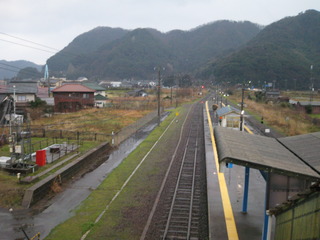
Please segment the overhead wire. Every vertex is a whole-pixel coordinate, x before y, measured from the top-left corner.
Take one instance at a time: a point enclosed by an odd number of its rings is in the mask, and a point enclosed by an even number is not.
[[[23,38],[9,34],[2,32],[0,32],[1,35],[3,35],[20,40],[26,42],[31,43],[38,46],[49,49],[51,50],[46,50],[44,49],[31,46],[7,40],[1,39],[0,40],[6,42],[13,44],[18,45],[29,48],[46,52],[51,53],[57,54],[58,53],[75,57],[79,56],[78,54],[66,51],[61,52],[61,50],[49,46],[44,44],[39,43]]]
[[[1,32],[0,31],[0,35],[2,35],[19,40],[25,42],[30,43],[40,47],[36,47],[8,40],[0,38],[0,42],[1,41],[16,45],[29,48],[36,50],[54,54],[60,54],[63,56],[69,57],[73,57],[74,58],[79,56],[79,54],[70,52],[63,50],[63,51],[56,48],[51,47],[47,45],[35,42],[36,41],[31,41],[27,39],[12,35],[7,33]],[[8,64],[0,63],[0,64],[4,65],[8,67],[15,68],[21,70],[23,69]],[[18,73],[20,71],[16,71],[2,67],[0,66],[1,69],[7,70],[12,72],[16,72]],[[47,49],[42,49],[45,48]]]
[[[57,53],[55,52],[43,49],[30,46],[19,43],[14,42],[2,39],[0,39],[0,41],[2,41],[17,45],[30,48],[37,50],[38,50],[50,53]]]
[[[18,71],[6,68],[0,66],[0,69],[2,69],[13,72],[18,73]],[[0,64],[1,64],[1,63],[0,62]]]
[[[35,73],[25,68],[21,68],[7,64],[0,62],[0,68],[1,69],[8,71],[15,72],[13,73],[18,73],[22,70],[25,71],[26,74],[34,75],[35,77],[37,76],[33,74]],[[5,67],[1,66],[2,65],[7,66]],[[10,69],[10,68],[16,68],[14,69]],[[9,68],[8,68],[6,67],[11,67]]]
[[[31,41],[26,39],[11,35],[6,33],[0,32],[0,34],[8,36],[14,38],[27,42],[37,45],[53,50],[57,51],[61,51],[59,49],[53,48],[49,46],[42,44]]]

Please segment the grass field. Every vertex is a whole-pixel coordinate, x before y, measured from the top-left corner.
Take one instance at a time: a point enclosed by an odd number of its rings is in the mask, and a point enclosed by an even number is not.
[[[120,110],[115,110],[111,111],[106,109],[88,109],[75,113],[55,115],[51,118],[40,119],[33,122],[32,124],[36,124],[38,126],[55,129],[61,129],[87,131],[91,131],[99,133],[103,132],[110,133],[114,130],[116,131],[134,122],[138,119],[142,117],[150,111],[140,111],[134,110],[130,111]],[[20,208],[25,189],[31,186],[30,184],[19,184],[17,177],[4,171],[0,171],[0,206],[6,208],[14,207],[15,208]],[[99,142],[89,141],[82,141],[82,144],[78,152],[85,152],[100,144]],[[48,141],[49,145],[53,143],[52,139],[38,138],[32,138],[31,141],[35,149],[40,146],[39,142],[42,141],[42,148],[46,147],[44,142]],[[0,146],[0,156],[10,156],[9,145]],[[29,175],[33,175],[42,171],[52,166],[52,164],[47,164],[35,173]],[[56,164],[70,155],[70,154],[55,162]],[[66,142],[66,139],[57,139],[61,143]]]
[[[16,176],[4,171],[0,171],[0,206],[4,208],[10,208],[12,207],[16,209],[21,208],[21,204],[25,189],[30,187],[32,184],[20,184]],[[100,144],[98,142],[88,141],[82,144],[78,150],[81,152],[85,152]],[[53,164],[47,164],[44,166],[39,168],[39,170],[34,173],[28,174],[31,176],[40,173],[45,170],[53,166]],[[0,150],[2,154],[1,156],[10,156],[8,146],[2,146]],[[56,161],[55,160],[55,164],[65,159],[75,153],[69,153],[69,154]],[[46,177],[48,175],[44,175],[44,176],[38,179],[38,181]],[[56,169],[55,171],[64,166],[68,162]],[[62,143],[64,139],[61,139],[61,143]]]
[[[244,109],[253,116],[260,121],[262,116],[264,120],[264,123],[272,127],[285,135],[290,136],[298,135],[313,132],[320,131],[320,127],[315,126],[311,121],[307,118],[305,113],[299,112],[292,108],[287,104],[268,104],[255,102],[254,100],[249,100],[248,97],[249,93],[252,97],[254,94],[253,92],[249,92],[245,91],[245,98],[244,102],[248,106]],[[241,102],[241,92],[239,91],[234,94],[228,97],[228,100],[236,104]]]

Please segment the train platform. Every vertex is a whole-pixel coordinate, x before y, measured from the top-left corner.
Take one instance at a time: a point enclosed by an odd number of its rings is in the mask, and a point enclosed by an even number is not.
[[[299,215],[293,214],[288,221],[292,222],[289,227],[281,222],[280,214],[285,214],[289,206],[293,213],[299,206],[298,201],[301,196],[307,196],[320,180],[320,165],[318,160],[319,156],[320,132],[305,134],[297,136],[284,137],[265,136],[253,133],[257,130],[255,125],[244,124],[243,128],[246,132],[226,127],[219,126],[217,118],[207,107],[214,103],[208,101],[206,105],[204,115],[205,136],[207,172],[209,229],[209,239],[261,239],[265,240],[274,238],[281,239],[286,239],[296,231],[300,238],[298,228],[309,229],[304,233],[307,238],[319,237],[319,232],[311,230],[318,227],[313,227],[314,222],[305,217],[314,214],[317,210],[305,210]],[[304,220],[300,220],[303,215]]]
[[[249,184],[250,186],[250,193],[246,203],[247,208],[244,213],[243,211],[245,171],[245,167],[235,165],[231,166],[225,167],[223,171],[219,171],[219,166],[216,146],[213,131],[213,120],[211,118],[209,109],[204,109],[204,121],[205,141],[207,181],[208,211],[209,239],[251,239],[253,240],[262,238],[263,227],[265,212],[265,193],[266,185],[265,181],[258,170],[251,169]]]

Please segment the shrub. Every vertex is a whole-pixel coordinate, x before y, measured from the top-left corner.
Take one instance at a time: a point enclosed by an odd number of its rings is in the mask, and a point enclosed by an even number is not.
[[[30,107],[34,109],[35,108],[42,107],[46,105],[46,101],[41,100],[40,98],[36,97],[35,101],[30,101]]]
[[[307,114],[312,114],[312,106],[311,105],[307,105],[305,108]]]

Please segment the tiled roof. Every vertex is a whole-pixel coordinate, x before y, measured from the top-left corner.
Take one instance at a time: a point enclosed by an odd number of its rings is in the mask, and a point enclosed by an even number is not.
[[[101,86],[96,83],[90,82],[86,82],[81,85],[83,85],[88,87],[97,91],[103,91],[107,90],[105,88]]]
[[[53,92],[94,92],[96,91],[92,89],[83,85],[79,84],[66,84],[64,85],[63,85],[54,89],[54,90],[51,91]]]
[[[107,100],[107,97],[103,96],[100,94],[99,94],[95,96],[95,100],[99,100],[97,101],[101,100],[99,101],[106,100]]]
[[[320,106],[320,101],[299,101],[298,103],[302,106],[309,106],[307,105],[316,106]]]
[[[217,115],[219,116],[223,116],[231,113],[235,113],[240,115],[240,110],[237,109],[231,106],[228,106],[220,108],[217,110]]]
[[[28,93],[33,94],[37,94],[38,89],[36,83],[32,84],[20,83],[14,83],[16,84],[1,85],[0,88],[0,93],[11,94],[12,94],[15,92],[17,94],[26,94]],[[13,87],[14,86],[16,87]]]

